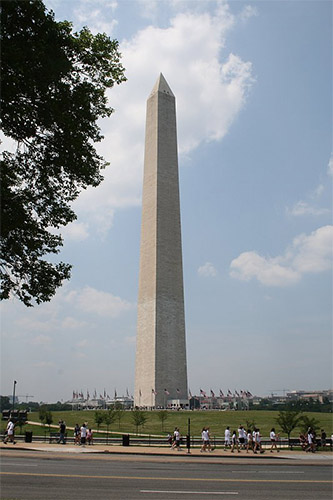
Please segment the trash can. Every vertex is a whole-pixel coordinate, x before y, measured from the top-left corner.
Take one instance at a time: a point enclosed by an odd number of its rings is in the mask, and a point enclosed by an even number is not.
[[[128,446],[130,445],[129,440],[130,442],[130,438],[129,435],[122,435],[122,445],[124,446]]]
[[[25,434],[25,442],[27,443],[31,443],[32,441],[32,433],[33,435],[32,431],[26,431]]]

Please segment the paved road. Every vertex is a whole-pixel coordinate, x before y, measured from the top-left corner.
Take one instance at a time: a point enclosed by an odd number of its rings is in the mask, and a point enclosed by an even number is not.
[[[188,498],[201,500],[219,498],[286,500],[332,500],[332,469],[330,465],[271,463],[250,464],[237,459],[232,463],[217,463],[193,462],[188,458],[177,460],[148,458],[144,460],[116,455],[70,457],[24,452],[24,454],[3,454],[1,466],[1,499],[20,500],[58,500],[75,499],[86,500],[146,500],[175,500]]]

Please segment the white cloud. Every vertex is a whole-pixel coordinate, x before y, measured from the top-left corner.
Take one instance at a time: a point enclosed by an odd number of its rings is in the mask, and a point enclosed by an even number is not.
[[[60,232],[63,237],[67,240],[80,242],[81,241],[85,240],[89,235],[88,228],[88,224],[84,223],[83,223],[74,222],[62,228],[61,228]]]
[[[132,304],[118,297],[106,292],[100,291],[88,286],[86,286],[83,290],[70,292],[67,296],[67,301],[74,304],[76,307],[85,312],[91,313],[102,316],[116,317],[125,312],[133,308]]]
[[[212,263],[208,262],[206,262],[202,267],[201,265],[198,269],[198,272],[199,276],[208,277],[215,277],[217,274],[217,272],[215,268]]]
[[[333,178],[333,155],[331,155],[328,165],[328,167],[327,171],[328,175],[332,176]]]
[[[77,320],[76,318],[70,317],[65,317],[62,322],[61,324],[61,328],[64,330],[72,330],[82,328],[87,325],[86,324],[84,321]]]
[[[242,10],[239,16],[242,21],[245,22],[249,19],[254,16],[258,16],[258,9],[254,6],[250,5],[246,5]]]
[[[50,343],[52,339],[51,338],[51,337],[44,335],[39,335],[31,339],[29,343],[40,346],[49,346]]]
[[[231,267],[230,275],[235,278],[246,281],[253,279],[257,279],[260,283],[266,286],[287,286],[297,283],[305,273],[317,273],[329,270],[332,265],[333,226],[328,225],[320,228],[308,235],[303,234],[295,238],[290,248],[288,248],[284,255],[273,258],[269,257],[262,257],[256,251],[245,252],[231,262],[230,269]]]
[[[92,218],[96,221],[94,227],[110,222],[104,229],[104,235],[112,223],[112,217],[105,217],[105,213],[111,213],[114,209],[140,205],[141,198],[146,100],[160,72],[164,74],[176,97],[177,103],[177,122],[179,151],[185,154],[193,150],[202,142],[220,140],[224,137],[244,105],[248,91],[253,83],[251,63],[242,61],[240,57],[231,53],[222,53],[228,33],[237,21],[230,12],[228,5],[222,2],[213,14],[196,12],[178,13],[170,21],[165,29],[149,26],[136,33],[133,37],[120,43],[120,47],[128,81],[109,91],[110,104],[115,108],[115,113],[109,118],[100,121],[105,139],[98,147],[98,152],[110,162],[110,166],[103,172],[105,179],[99,187],[88,189],[81,194],[74,207],[93,228]]]
[[[306,202],[302,201],[298,201],[291,209],[287,208],[286,210],[287,214],[294,216],[312,215],[314,216],[323,215],[331,212],[329,211],[331,210],[324,208],[318,208],[311,205]]]
[[[77,341],[77,345],[76,343],[77,347],[82,347],[80,348],[86,347],[90,344],[89,343],[88,339],[84,339],[80,340],[78,343]]]
[[[106,2],[102,0],[81,0],[77,8],[73,10],[74,21],[80,25],[88,25],[90,30],[94,34],[101,33],[105,33],[110,36],[112,36],[118,23],[116,19],[112,18],[114,12],[118,6],[117,2]]]
[[[38,368],[52,368],[56,366],[54,362],[48,361],[40,361],[42,362],[37,362],[32,365],[33,367]]]

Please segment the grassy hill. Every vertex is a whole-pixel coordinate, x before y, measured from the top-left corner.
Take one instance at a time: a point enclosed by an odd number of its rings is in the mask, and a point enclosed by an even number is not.
[[[141,430],[141,434],[147,434],[164,435],[168,432],[172,432],[176,426],[179,427],[182,434],[186,436],[188,427],[188,419],[190,419],[191,431],[191,435],[201,436],[201,431],[204,426],[210,427],[211,436],[224,436],[224,431],[226,426],[230,426],[230,430],[237,429],[241,423],[244,427],[248,427],[249,423],[253,423],[260,428],[262,436],[268,437],[272,426],[283,438],[284,436],[276,422],[276,419],[278,415],[278,411],[264,411],[252,410],[250,411],[188,411],[186,412],[168,411],[168,417],[164,423],[164,429],[162,432],[162,425],[158,415],[159,411],[150,411],[144,412],[147,417],[147,422]],[[77,422],[80,426],[85,421],[92,429],[97,429],[94,411],[57,411],[52,412],[53,420],[53,425],[57,426],[59,420],[64,420],[68,427],[74,427]],[[116,421],[110,426],[109,430],[120,434],[125,433],[135,433],[136,429],[131,416],[133,412],[125,411],[120,422]],[[316,413],[312,412],[303,414],[315,419],[319,422],[318,427],[325,429],[327,436],[330,437],[333,431],[332,413]],[[44,428],[33,425],[25,425],[22,431],[31,430],[34,435],[44,435]],[[38,412],[33,412],[28,415],[29,421],[40,422]],[[300,428],[296,428],[292,433],[292,436],[298,437]],[[106,427],[103,423],[100,428],[101,431],[106,431]],[[2,421],[1,429],[5,429],[6,423]]]

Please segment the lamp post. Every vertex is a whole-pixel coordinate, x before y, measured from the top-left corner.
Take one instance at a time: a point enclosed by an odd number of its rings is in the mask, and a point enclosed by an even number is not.
[[[15,391],[17,382],[18,381],[14,380],[13,391],[13,396],[12,407],[12,411],[14,411],[15,403]]]

